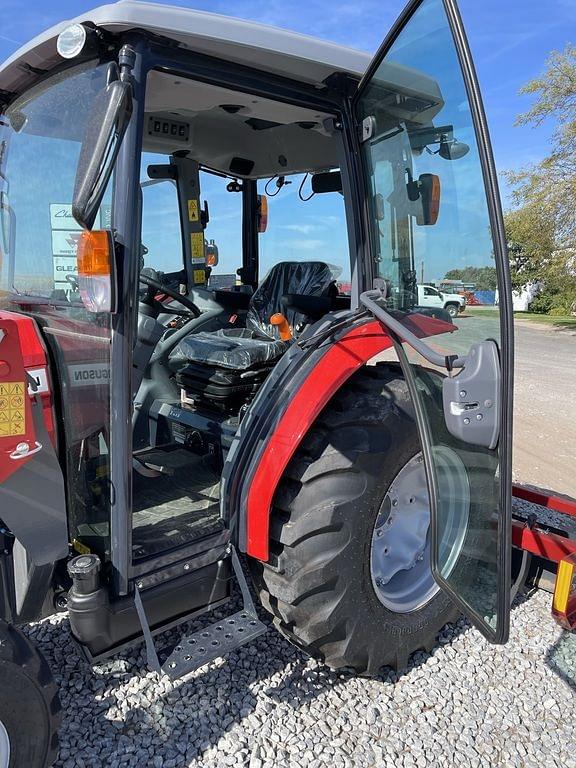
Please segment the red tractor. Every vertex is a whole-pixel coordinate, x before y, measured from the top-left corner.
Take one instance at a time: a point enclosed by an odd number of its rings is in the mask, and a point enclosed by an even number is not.
[[[73,635],[90,662],[144,640],[151,668],[175,679],[265,632],[244,577],[249,569],[261,605],[284,637],[333,668],[373,675],[386,665],[404,668],[414,650],[431,647],[440,629],[463,612],[494,643],[507,641],[513,575],[511,453],[513,352],[511,290],[496,178],[477,82],[454,0],[412,2],[373,57],[319,40],[233,19],[129,0],[100,8],[39,35],[0,68],[0,768],[49,766],[56,757],[59,703],[49,668],[19,626],[67,610]],[[441,275],[463,263],[496,265],[500,300],[498,317],[458,316],[418,304],[416,264]],[[227,602],[238,584],[244,608],[165,648],[160,634]],[[525,575],[525,567],[513,569],[517,585]]]

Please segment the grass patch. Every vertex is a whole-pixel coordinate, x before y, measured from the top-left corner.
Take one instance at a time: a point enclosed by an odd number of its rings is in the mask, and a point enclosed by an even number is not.
[[[557,316],[524,312],[514,312],[515,319],[520,319],[542,324],[558,328],[568,329],[572,329],[576,330],[576,317],[572,316]],[[497,317],[499,313],[497,309],[482,309],[474,307],[466,307],[466,313],[477,314],[486,317]]]

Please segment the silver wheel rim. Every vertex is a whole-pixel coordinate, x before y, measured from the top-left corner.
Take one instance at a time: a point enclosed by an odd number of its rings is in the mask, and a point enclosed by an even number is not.
[[[431,569],[430,522],[430,505],[423,458],[420,452],[404,466],[392,481],[382,503],[375,523],[371,545],[371,574],[374,590],[380,602],[388,609],[396,613],[407,613],[420,609],[441,590],[433,578]],[[465,468],[458,456],[448,448],[441,446],[434,449],[440,496],[446,536],[440,544],[440,558],[443,574],[449,573],[456,562],[466,534],[470,501],[468,478]]]
[[[9,738],[8,733],[2,721],[0,719],[0,768],[8,768],[10,760],[10,742]]]

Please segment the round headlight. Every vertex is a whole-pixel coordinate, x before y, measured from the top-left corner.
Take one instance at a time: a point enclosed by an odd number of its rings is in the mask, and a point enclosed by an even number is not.
[[[87,37],[87,32],[84,26],[78,23],[74,23],[65,28],[59,35],[57,39],[57,50],[60,56],[66,59],[71,59],[80,54],[84,47]]]

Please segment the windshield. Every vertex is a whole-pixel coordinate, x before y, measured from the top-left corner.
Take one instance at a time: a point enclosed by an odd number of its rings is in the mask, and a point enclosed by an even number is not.
[[[76,245],[80,230],[72,216],[71,208],[77,162],[92,101],[106,83],[106,67],[90,65],[75,71],[74,75],[62,73],[28,92],[10,106],[0,120],[0,189],[2,205],[2,235],[0,239],[0,289],[5,292],[26,294],[61,301],[78,301],[78,295],[75,290],[76,260]],[[95,228],[110,227],[110,199],[101,208]]]

